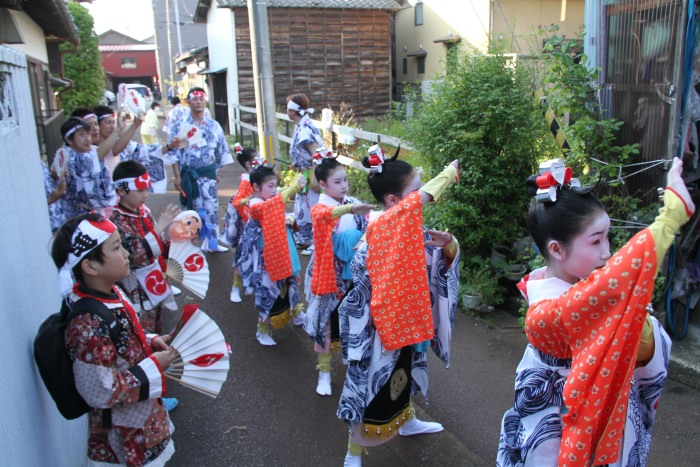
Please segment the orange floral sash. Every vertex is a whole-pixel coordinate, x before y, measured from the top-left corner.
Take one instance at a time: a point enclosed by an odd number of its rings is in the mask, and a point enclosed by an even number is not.
[[[629,394],[639,346],[640,336],[646,316],[645,306],[651,301],[657,267],[657,258],[654,239],[647,228],[637,234],[609,260],[606,266],[593,272],[590,277],[577,283],[556,299],[539,301],[531,306],[527,314],[525,330],[531,344],[543,352],[559,358],[572,358],[572,366],[564,388],[564,401],[569,411],[562,416],[563,429],[559,457],[559,466],[588,466],[593,454],[595,465],[613,463],[617,460],[623,438]]]
[[[419,192],[414,192],[369,224],[366,237],[368,245],[367,260],[367,268],[372,286],[370,309],[374,323],[384,347],[388,350],[393,350],[409,345],[432,339],[434,335],[434,330],[427,271],[424,235],[422,225],[422,205]]]
[[[319,295],[338,292],[335,269],[332,234],[333,228],[340,220],[332,218],[332,213],[333,207],[318,203],[311,208],[312,228],[315,248],[314,253],[314,261],[312,275],[311,289],[314,294]]]
[[[244,222],[247,222],[249,218],[249,209],[247,205],[241,205],[240,203],[242,200],[250,197],[254,191],[249,181],[241,178],[241,182],[238,189],[231,202],[233,206],[237,211],[239,215]]]
[[[292,266],[285,220],[285,204],[280,193],[269,200],[251,205],[249,210],[250,216],[261,224],[263,235],[263,257],[266,269],[272,281],[284,279],[292,275]]]

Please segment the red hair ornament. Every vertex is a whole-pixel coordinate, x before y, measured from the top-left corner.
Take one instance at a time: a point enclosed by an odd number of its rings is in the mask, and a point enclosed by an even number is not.
[[[573,177],[571,168],[566,167],[563,159],[553,159],[541,163],[539,167],[539,175],[536,179],[536,184],[538,188],[535,197],[537,202],[556,202],[558,189],[566,185],[576,187],[580,186],[579,180]]]

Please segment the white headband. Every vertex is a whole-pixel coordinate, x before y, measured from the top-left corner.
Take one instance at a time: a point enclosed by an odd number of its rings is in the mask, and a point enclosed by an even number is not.
[[[93,113],[90,113],[82,117],[85,121],[86,120],[93,118],[97,119],[97,115]]]
[[[291,100],[290,99],[287,103],[287,109],[296,111],[297,112],[302,116],[306,114],[307,113],[311,115],[315,112],[315,109],[311,108],[306,109],[302,109],[300,105],[295,102]]]
[[[152,185],[152,182],[149,176],[148,171],[142,175],[138,177],[125,178],[113,181],[113,187],[118,188],[125,189],[126,192],[133,190],[139,191],[140,190],[146,189]]]
[[[114,119],[115,115],[114,113],[105,113],[107,114],[103,114],[98,117],[98,121],[104,119],[104,118],[113,117]]]
[[[99,221],[82,220],[76,229],[71,239],[71,244],[67,260],[59,271],[59,285],[63,296],[67,296],[72,289],[73,282],[71,271],[87,254],[109,238],[116,229],[116,226],[108,220],[104,219]]]

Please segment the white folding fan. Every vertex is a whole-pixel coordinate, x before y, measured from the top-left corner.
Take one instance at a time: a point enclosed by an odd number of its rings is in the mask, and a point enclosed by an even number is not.
[[[229,367],[230,348],[226,342],[223,334],[217,324],[204,312],[198,309],[190,314],[191,310],[183,310],[183,317],[189,316],[184,323],[178,323],[177,333],[170,345],[178,351],[178,356],[172,363],[165,373],[168,378],[211,397],[216,397],[227,378]]]
[[[209,271],[208,264],[204,255],[200,249],[193,245],[191,241],[178,242],[172,241],[170,247],[168,263],[166,273],[167,276],[179,282],[185,287],[203,299],[207,293],[209,282]]]

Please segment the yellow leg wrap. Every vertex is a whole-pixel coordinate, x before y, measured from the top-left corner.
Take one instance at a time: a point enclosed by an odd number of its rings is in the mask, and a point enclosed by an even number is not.
[[[304,311],[304,304],[302,303],[298,303],[298,304],[294,306],[291,313],[293,314],[291,315],[295,317],[297,316],[302,312]]]
[[[356,456],[360,456],[362,453],[362,446],[359,445],[355,443],[349,439],[348,444],[348,451],[351,455]]]
[[[270,324],[262,322],[263,321],[258,321],[258,331],[262,334],[270,334]]]
[[[318,353],[318,363],[316,367],[317,371],[329,373],[331,369],[331,365],[332,353]]]
[[[234,271],[234,274],[233,287],[237,287],[242,288],[242,279],[238,271]]]

